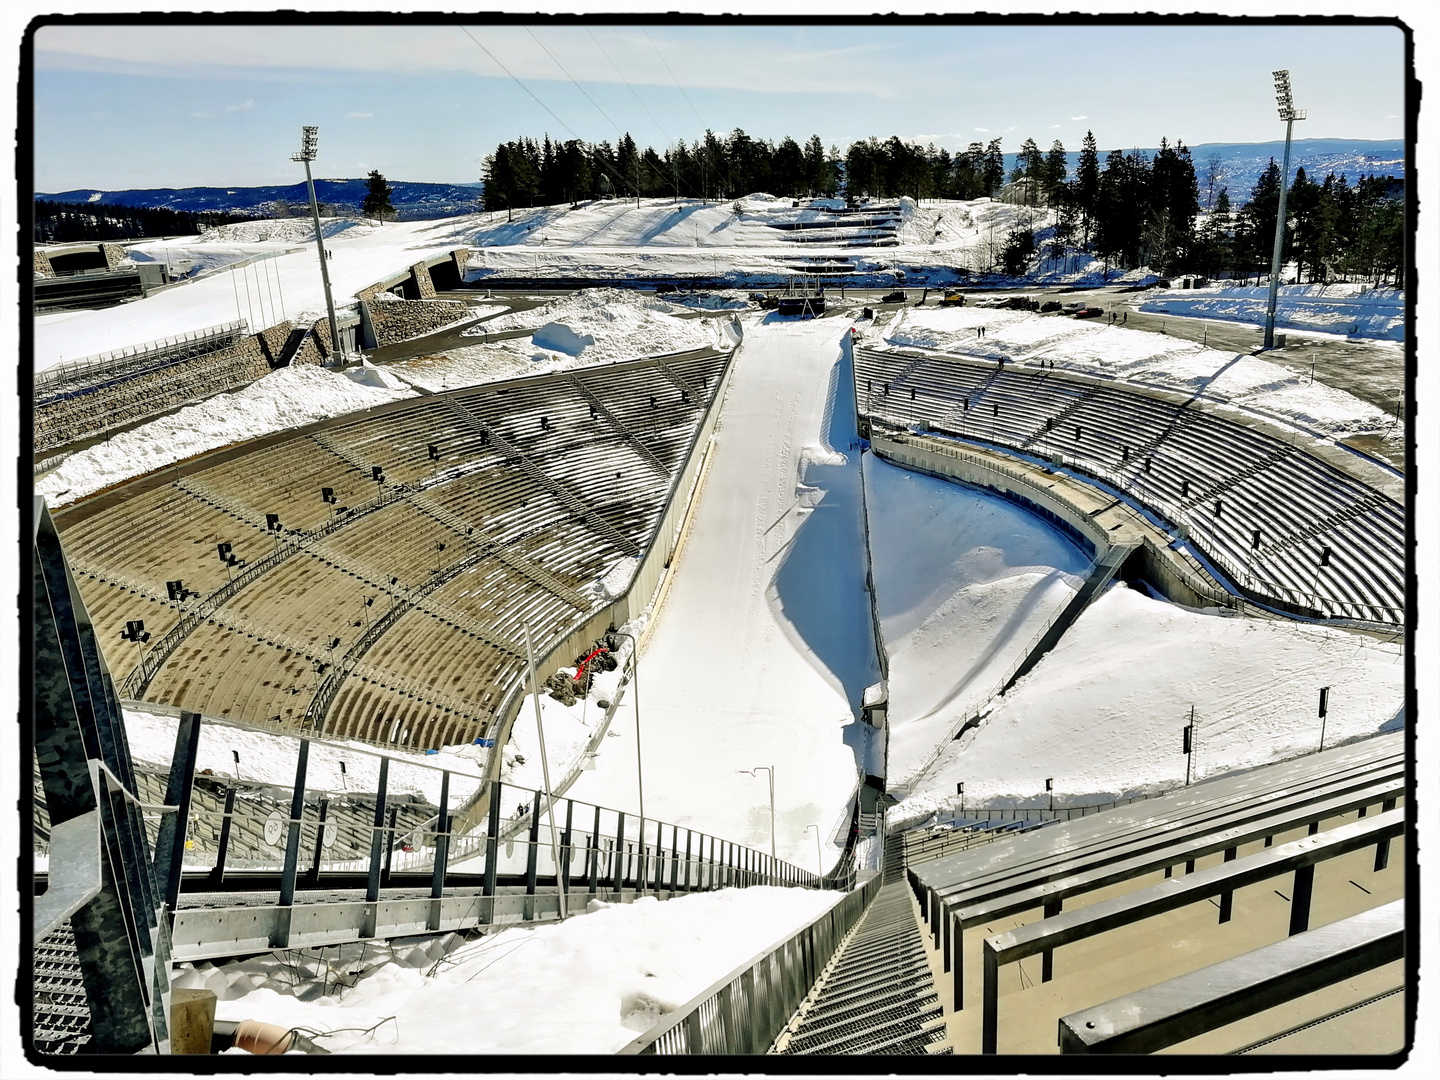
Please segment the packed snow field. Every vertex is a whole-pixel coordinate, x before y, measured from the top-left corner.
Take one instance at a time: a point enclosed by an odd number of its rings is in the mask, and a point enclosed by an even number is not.
[[[533,335],[490,343],[446,349],[440,354],[426,355],[392,365],[402,378],[434,393],[483,382],[569,369],[715,345],[730,348],[738,336],[709,319],[676,318],[690,309],[629,290],[600,288],[587,290],[557,299],[540,308],[500,315],[476,326],[467,336],[536,328]]]
[[[637,796],[635,698],[639,700],[646,814],[766,850],[770,837],[769,777],[756,766],[773,766],[777,857],[807,868],[816,864],[814,825],[824,841],[827,869],[843,841],[859,770],[871,748],[856,719],[862,689],[879,678],[866,594],[858,461],[843,320],[793,322],[771,316],[746,328],[745,342],[737,354],[703,489],[685,544],[672,566],[674,576],[640,660],[637,689],[618,710],[593,771],[583,772],[570,794],[604,806],[635,806]]]
[[[1067,538],[1015,504],[1000,497],[914,473],[867,455],[864,466],[876,602],[889,663],[889,739],[887,787],[905,787],[969,708],[983,703],[997,681],[1021,655],[1036,632],[1075,595],[1089,562]]]
[[[1393,341],[1404,341],[1405,297],[1398,289],[1382,289],[1356,284],[1282,286],[1277,294],[1276,327],[1345,335],[1349,337]],[[1269,287],[1215,286],[1191,290],[1172,290],[1148,294],[1134,306],[1143,312],[1242,322],[1264,326]]]
[[[1309,382],[1309,373],[1258,357],[1221,351],[1161,333],[1131,329],[1099,320],[1079,320],[1027,312],[969,307],[959,308],[908,308],[866,330],[866,342],[949,352],[976,359],[1032,364],[1053,363],[1058,369],[1201,396],[1206,400],[1264,414],[1335,440],[1362,434],[1399,438],[1392,417],[1365,401],[1319,382]]]
[[[1327,747],[1388,729],[1403,704],[1405,690],[1404,645],[1291,621],[1227,617],[1180,607],[1116,583],[1083,613],[1052,651],[1005,695],[978,727],[950,745],[890,816],[892,828],[922,822],[938,809],[956,807],[956,782],[966,782],[966,806],[1046,806],[1045,778],[1054,777],[1056,806],[1077,805],[1174,789],[1185,782],[1181,732],[1194,711],[1196,737],[1191,780],[1278,761],[1318,749],[1322,732],[1316,709],[1321,687],[1331,687],[1324,738]]]
[[[319,963],[268,956],[221,964],[181,965],[174,987],[210,989],[216,993],[218,1020],[252,1019],[325,1033],[316,1043],[333,1052],[371,1054],[613,1054],[694,995],[823,914],[840,898],[835,892],[762,886],[683,896],[663,902],[647,897],[622,906],[591,900],[587,912],[562,923],[502,930],[445,952],[455,938],[396,946],[394,960],[373,968],[351,986],[321,994]]]

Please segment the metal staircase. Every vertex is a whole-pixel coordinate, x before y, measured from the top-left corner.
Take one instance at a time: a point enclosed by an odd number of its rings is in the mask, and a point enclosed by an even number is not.
[[[898,842],[887,846],[883,883],[875,899],[829,963],[775,1045],[773,1053],[797,1055],[851,1055],[862,1054],[915,1055],[953,1052],[949,1046],[928,1049],[946,1037],[945,1023],[910,896],[904,880],[903,847]]]

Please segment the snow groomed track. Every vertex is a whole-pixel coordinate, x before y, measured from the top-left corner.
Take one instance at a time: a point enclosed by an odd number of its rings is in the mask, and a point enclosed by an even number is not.
[[[773,316],[748,326],[737,354],[698,508],[639,665],[638,688],[646,813],[762,847],[769,843],[770,816],[768,775],[740,772],[774,765],[776,854],[806,867],[816,862],[812,825],[821,830],[827,868],[845,839],[853,795],[870,747],[867,727],[857,720],[864,688],[880,678],[868,596],[858,441],[853,418],[849,349],[840,340],[849,323],[830,319],[796,322]],[[630,694],[617,714],[594,771],[582,774],[571,795],[631,805],[636,797],[635,694]]]

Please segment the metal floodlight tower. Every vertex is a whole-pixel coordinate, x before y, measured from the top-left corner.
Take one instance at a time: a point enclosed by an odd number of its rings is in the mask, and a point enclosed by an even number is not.
[[[1284,234],[1287,191],[1293,122],[1306,119],[1306,111],[1294,108],[1291,93],[1288,70],[1273,71],[1279,117],[1286,122],[1286,135],[1277,211],[1277,219],[1272,258],[1271,277],[1268,295],[1263,348],[1270,351],[1274,346],[1274,327]]]
[[[320,220],[310,164],[317,157],[318,143],[318,126],[307,125],[302,127],[302,143],[300,151],[292,155],[292,161],[303,162],[305,169],[307,186],[320,264],[333,350],[337,355],[340,351],[340,341],[329,279],[326,252],[321,231]]]

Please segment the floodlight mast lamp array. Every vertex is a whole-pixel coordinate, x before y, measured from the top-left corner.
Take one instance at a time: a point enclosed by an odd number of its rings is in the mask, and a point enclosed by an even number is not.
[[[1285,222],[1287,192],[1293,122],[1306,119],[1306,111],[1294,108],[1292,98],[1288,70],[1273,71],[1279,117],[1286,122],[1286,135],[1278,202],[1276,227],[1272,257],[1272,264],[1266,312],[1263,349],[1269,350],[1274,348],[1274,326],[1280,274]]]
[[[318,150],[318,126],[302,126],[302,143],[300,151],[292,155],[292,161],[302,162],[305,167],[307,186],[324,289],[333,353],[340,354],[340,341],[331,290],[326,254],[310,164],[316,158]]]

